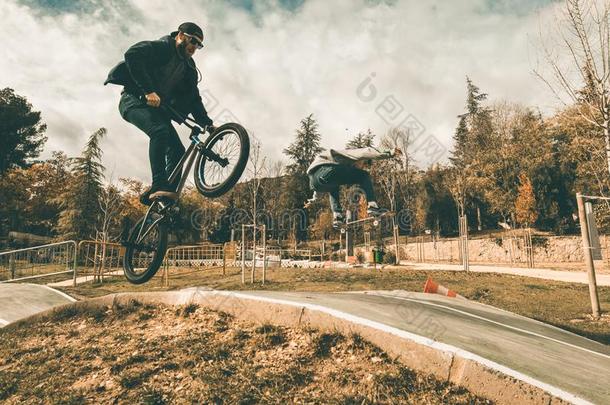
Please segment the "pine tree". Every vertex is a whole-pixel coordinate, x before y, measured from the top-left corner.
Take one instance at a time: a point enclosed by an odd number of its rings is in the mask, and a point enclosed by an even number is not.
[[[107,132],[105,128],[101,128],[90,136],[81,156],[72,159],[71,166],[73,181],[68,185],[66,190],[60,197],[60,202],[62,209],[58,225],[58,234],[64,239],[82,240],[95,237],[95,228],[99,214],[99,201],[104,189],[102,184],[104,168],[101,162],[102,151],[99,145],[101,139]]]
[[[454,136],[454,145],[450,159],[454,169],[450,173],[450,181],[447,185],[455,200],[459,215],[464,215],[469,207],[480,209],[480,203],[484,202],[483,193],[485,186],[485,179],[480,177],[484,170],[482,164],[486,155],[493,152],[490,148],[490,138],[493,130],[490,110],[482,105],[487,98],[487,94],[482,92],[472,81],[468,76],[466,82],[467,91],[465,113],[459,116],[459,121]]]
[[[372,132],[370,128],[365,133],[359,132],[354,138],[347,142],[346,147],[348,149],[355,149],[369,147],[373,146],[375,136]]]
[[[318,125],[312,114],[300,121],[300,127],[296,133],[296,140],[283,151],[293,162],[286,167],[290,174],[305,174],[308,167],[314,159],[323,149],[320,145],[321,136],[318,131]]]
[[[296,140],[288,148],[284,149],[284,153],[291,159],[292,163],[287,166],[287,171],[289,175],[286,182],[286,186],[279,198],[283,208],[287,212],[294,210],[301,210],[305,201],[310,195],[309,184],[306,171],[315,158],[323,149],[320,145],[320,141],[321,137],[318,131],[318,125],[311,113],[310,115],[301,121],[299,130],[296,133]],[[291,222],[289,232],[294,241],[305,239],[307,230],[302,221],[293,218],[301,218],[300,214],[295,216],[291,215]]]
[[[466,77],[467,87],[467,96],[466,107],[467,111],[470,116],[474,116],[481,111],[481,103],[486,100],[488,95],[485,93],[481,93],[479,87],[476,86],[469,77]]]
[[[464,166],[467,153],[468,132],[468,128],[466,122],[466,115],[459,115],[459,121],[458,126],[455,131],[453,138],[454,142],[454,146],[451,155],[449,159],[455,167],[460,168]]]

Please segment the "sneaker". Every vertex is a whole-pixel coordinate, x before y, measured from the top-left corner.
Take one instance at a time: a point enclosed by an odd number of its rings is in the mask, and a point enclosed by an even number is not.
[[[150,194],[150,200],[154,200],[160,198],[166,198],[172,200],[177,200],[178,196],[178,195],[175,191],[167,190],[160,189]]]
[[[333,215],[333,222],[332,224],[333,228],[337,229],[341,227],[345,222],[345,218],[342,214],[338,213]]]
[[[168,186],[156,186],[154,185],[145,190],[145,192],[140,196],[139,200],[143,205],[150,206],[155,199],[160,198],[167,198],[172,200],[176,200],[179,195]]]

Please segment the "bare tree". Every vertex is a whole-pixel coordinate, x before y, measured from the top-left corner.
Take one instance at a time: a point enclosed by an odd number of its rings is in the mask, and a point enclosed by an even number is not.
[[[270,221],[267,223],[271,226],[266,230],[270,238],[278,238],[278,244],[280,233],[278,223],[279,225],[282,209],[282,205],[279,201],[279,199],[275,199],[278,190],[282,190],[286,182],[286,164],[280,160],[275,160],[269,164],[268,173],[270,178],[269,185],[265,193],[274,193],[274,195],[269,195],[269,199],[273,199],[275,203],[264,206],[269,216]]]
[[[254,282],[254,277],[256,262],[256,235],[258,227],[257,221],[258,207],[258,200],[261,189],[262,178],[267,174],[267,166],[266,157],[262,154],[260,141],[254,139],[249,158],[249,164],[247,169],[250,179],[248,182],[248,188],[252,201],[253,236],[253,257],[252,264],[251,281]]]
[[[380,142],[380,147],[384,149],[400,148],[402,155],[387,160],[383,160],[376,162],[376,167],[375,174],[380,183],[385,194],[390,203],[390,209],[396,212],[399,192],[407,190],[411,180],[412,173],[411,158],[408,151],[409,141],[409,133],[397,128],[391,128],[382,138]],[[392,225],[396,257],[396,263],[400,260],[399,254],[398,237],[398,232],[395,214],[392,218]]]
[[[285,174],[286,166],[281,160],[277,160],[275,161],[269,165],[269,176],[275,178],[281,177],[281,176]]]
[[[392,128],[380,139],[380,148],[387,149],[400,148],[403,153],[401,156],[391,159],[378,161],[377,164],[376,176],[379,180],[383,190],[390,203],[390,209],[395,212],[397,204],[398,191],[402,189],[402,186],[409,183],[410,178],[411,158],[408,153],[409,139],[409,134],[405,131],[396,128]]]
[[[607,170],[610,174],[610,24],[610,0],[565,0],[565,4],[550,37],[558,39],[559,43],[542,42],[543,55],[550,69],[551,74],[545,74],[539,69],[535,69],[535,74],[544,81],[559,100],[566,105],[570,102],[576,105],[576,110],[581,117],[602,131],[605,143],[605,154]],[[568,59],[562,59],[563,55],[568,55]]]
[[[96,223],[96,242],[99,240],[101,243],[101,251],[99,255],[100,259],[98,262],[96,256],[96,260],[98,267],[94,269],[96,281],[100,281],[105,268],[107,249],[107,245],[110,241],[118,239],[119,235],[112,237],[110,234],[111,230],[118,220],[119,214],[121,210],[121,204],[122,200],[120,190],[112,183],[112,176],[109,183],[103,190],[98,201],[100,212],[98,225]],[[98,247],[96,243],[95,250],[97,257]]]
[[[119,214],[121,210],[121,195],[116,185],[111,181],[103,190],[98,202],[100,211],[99,223],[96,226],[96,234],[100,236],[103,243],[106,243],[118,239],[118,235],[114,236],[114,237],[110,235],[112,226],[116,223]]]
[[[465,210],[467,186],[467,177],[465,173],[457,168],[453,167],[448,169],[448,173],[446,177],[446,186],[455,202],[457,209],[458,217],[461,217],[465,215]]]

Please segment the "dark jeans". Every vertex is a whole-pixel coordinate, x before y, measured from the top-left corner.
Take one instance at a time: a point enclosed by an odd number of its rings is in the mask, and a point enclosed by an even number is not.
[[[341,185],[350,185],[357,184],[364,192],[368,201],[375,201],[375,196],[371,179],[367,171],[348,165],[322,165],[317,168],[309,175],[310,185],[311,189],[318,192],[328,192],[331,208],[333,212],[341,212],[342,210],[340,203],[339,191]]]
[[[179,162],[185,151],[185,149],[168,115],[162,110],[158,108],[148,106],[145,102],[128,93],[123,93],[120,100],[119,109],[121,116],[127,121],[134,125],[147,134],[150,139],[149,146],[149,157],[152,173],[152,182],[154,187],[164,187],[168,185],[168,177]],[[180,173],[170,186],[175,189],[179,183],[180,179]]]

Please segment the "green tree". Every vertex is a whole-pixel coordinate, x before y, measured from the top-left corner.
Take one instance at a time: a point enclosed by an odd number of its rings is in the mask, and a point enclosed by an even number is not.
[[[302,209],[304,203],[311,193],[309,189],[309,184],[306,171],[315,158],[323,149],[320,145],[321,136],[318,130],[318,125],[312,114],[300,121],[300,126],[296,133],[296,140],[283,151],[290,158],[291,162],[287,167],[288,177],[285,184],[284,192],[280,196],[280,203],[285,212],[291,212],[290,215],[284,216],[285,220],[281,221],[283,227],[287,229],[289,234],[294,241],[303,240],[306,236],[307,229],[305,225],[308,219],[305,217],[305,213]]]
[[[27,202],[26,211],[27,221],[25,225],[26,231],[40,235],[51,236],[55,236],[55,231],[61,209],[56,200],[71,182],[71,175],[69,169],[69,160],[63,152],[53,152],[52,158],[40,163],[33,164],[26,172],[28,179],[28,189],[30,196]]]
[[[62,210],[60,216],[58,226],[58,234],[65,239],[71,239],[82,240],[95,237],[95,231],[100,211],[99,201],[103,193],[103,184],[102,186],[104,168],[101,162],[102,151],[99,145],[102,137],[107,133],[106,128],[101,128],[90,136],[81,156],[71,160],[71,171],[73,180],[59,198]]]
[[[490,110],[483,105],[487,98],[487,94],[482,92],[472,81],[468,76],[466,82],[467,91],[465,108],[466,112],[459,116],[459,121],[453,138],[454,144],[450,159],[454,169],[450,171],[447,185],[455,201],[459,216],[471,211],[478,218],[484,198],[482,194],[485,188],[484,179],[480,175],[483,170],[482,166],[481,154],[486,152],[489,146],[492,129]]]
[[[458,216],[465,215],[466,196],[468,184],[469,170],[469,165],[467,161],[467,152],[469,148],[468,143],[468,128],[466,122],[466,115],[460,115],[458,126],[453,137],[453,149],[449,158],[450,162],[452,163],[452,167],[448,169],[447,175],[445,177],[447,188],[451,194],[455,202]]]
[[[5,235],[10,231],[19,231],[24,230],[24,225],[26,221],[26,205],[30,197],[30,193],[27,186],[29,178],[25,169],[16,168],[8,171],[0,177],[0,188],[1,192],[0,205],[0,234]]]
[[[500,102],[494,104],[491,116],[492,131],[487,137],[488,141],[487,148],[482,149],[478,154],[480,183],[482,187],[482,193],[491,213],[501,218],[503,222],[507,222],[509,218],[514,221],[515,206],[518,190],[518,178],[520,173],[533,173],[546,159],[550,159],[550,145],[546,142],[543,120],[530,109],[518,104]]]
[[[479,88],[472,81],[469,77],[466,77],[467,87],[467,96],[466,105],[467,113],[471,116],[475,116],[481,112],[483,112],[486,110],[482,107],[482,103],[487,99],[488,93],[482,93]]]
[[[468,137],[469,131],[467,125],[466,115],[464,114],[459,116],[459,121],[453,137],[453,149],[449,158],[455,167],[462,169],[466,162],[468,146]]]
[[[360,132],[353,138],[347,142],[346,147],[348,149],[355,149],[359,148],[372,147],[374,143],[375,134],[373,134],[370,128],[365,132]]]
[[[16,167],[26,167],[28,159],[32,159],[38,157],[47,138],[44,135],[46,128],[46,124],[41,123],[41,119],[40,112],[32,110],[32,105],[28,102],[26,98],[15,94],[13,89],[5,88],[0,91],[0,174],[5,173],[8,169]]]
[[[323,149],[320,145],[321,136],[318,131],[318,125],[311,113],[310,115],[300,121],[300,127],[296,133],[296,140],[282,151],[293,161],[287,167],[289,174],[305,174],[308,167],[314,159]]]

